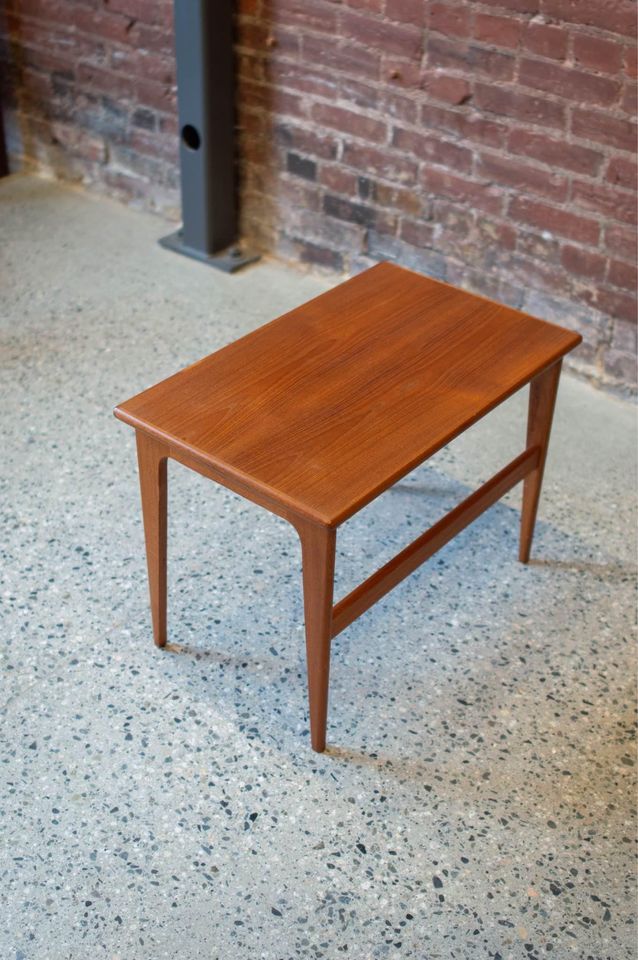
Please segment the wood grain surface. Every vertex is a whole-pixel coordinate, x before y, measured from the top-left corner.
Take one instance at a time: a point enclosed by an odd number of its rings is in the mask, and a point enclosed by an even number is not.
[[[580,335],[393,265],[384,262],[221,349],[117,407],[115,416],[176,449],[210,465],[218,476],[232,479],[255,495],[280,502],[288,512],[335,527],[579,343]]]

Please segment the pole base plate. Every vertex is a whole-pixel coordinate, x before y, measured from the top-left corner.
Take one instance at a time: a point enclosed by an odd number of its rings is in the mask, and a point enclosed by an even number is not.
[[[234,244],[214,254],[209,254],[203,251],[187,246],[183,241],[183,231],[179,230],[160,239],[159,244],[164,248],[192,258],[228,273],[233,273],[245,266],[261,259],[259,254],[244,250]]]

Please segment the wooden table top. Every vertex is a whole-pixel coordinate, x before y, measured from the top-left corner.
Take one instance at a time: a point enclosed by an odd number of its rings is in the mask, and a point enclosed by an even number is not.
[[[226,475],[298,513],[329,525],[338,525],[581,341],[580,335],[388,263],[381,263],[223,348],[118,406],[115,413],[120,419],[194,455]]]

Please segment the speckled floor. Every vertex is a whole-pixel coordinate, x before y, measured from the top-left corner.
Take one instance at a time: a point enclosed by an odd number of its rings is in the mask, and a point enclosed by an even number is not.
[[[266,262],[232,278],[160,249],[154,241],[167,230],[161,221],[44,181],[16,177],[0,182],[1,421],[0,514],[2,704],[0,799],[0,956],[9,960],[181,960],[327,958],[627,958],[635,956],[634,787],[634,590],[635,408],[563,377],[533,564],[516,563],[519,491],[491,510],[334,642],[328,753],[313,755],[308,744],[299,543],[288,525],[174,464],[170,472],[170,651],[155,651],[151,641],[132,431],[110,416],[113,404],[322,290],[331,282]],[[338,555],[337,595],[351,587],[517,452],[522,444],[525,398],[519,395],[345,526]]]

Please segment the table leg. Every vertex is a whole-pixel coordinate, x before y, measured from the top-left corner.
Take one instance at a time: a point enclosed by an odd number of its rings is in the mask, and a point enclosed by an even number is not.
[[[136,431],[140,486],[144,525],[151,611],[155,645],[159,647],[165,646],[167,641],[167,458],[166,449],[162,444],[140,431]]]
[[[561,370],[562,361],[558,361],[535,378],[530,384],[527,436],[527,447],[538,446],[540,450],[538,465],[524,480],[519,556],[519,560],[525,564],[529,561],[549,441],[555,403]]]
[[[332,621],[336,536],[336,530],[310,522],[297,525],[302,547],[303,580],[309,705],[312,749],[323,753],[326,743],[326,732]]]

